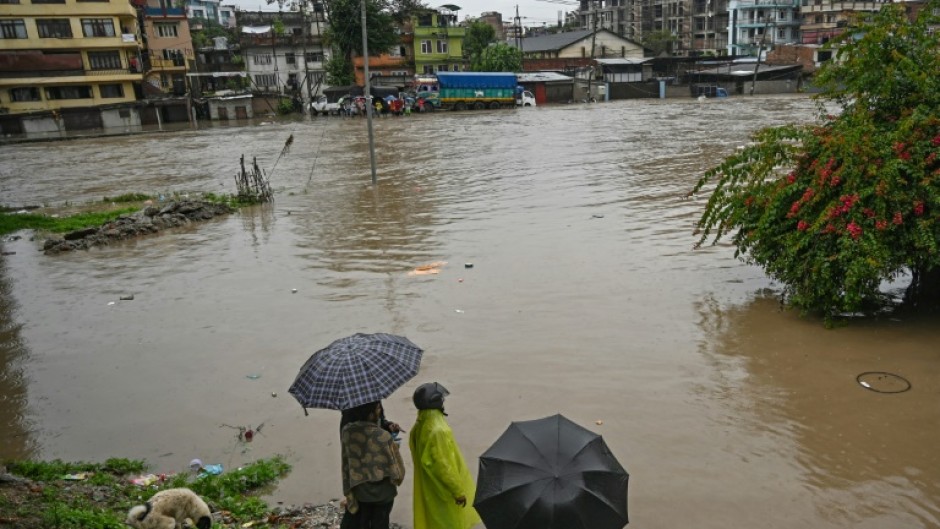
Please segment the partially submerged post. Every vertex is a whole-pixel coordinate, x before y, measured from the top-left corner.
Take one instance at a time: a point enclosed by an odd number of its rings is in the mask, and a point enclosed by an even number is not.
[[[240,172],[235,175],[237,190],[237,194],[239,201],[256,203],[272,201],[273,193],[268,180],[265,176],[263,170],[259,167],[256,157],[253,158],[251,170],[246,170],[245,163],[245,158],[243,154],[240,158]]]

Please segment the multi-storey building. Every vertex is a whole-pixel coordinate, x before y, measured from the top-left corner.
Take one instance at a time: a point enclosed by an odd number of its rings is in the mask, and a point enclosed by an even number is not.
[[[851,16],[855,13],[862,12],[877,12],[887,1],[845,1],[823,0],[802,0],[801,14],[802,22],[800,27],[802,44],[824,44],[834,37],[840,35],[845,29]]]
[[[705,55],[718,55],[726,53],[728,34],[728,15],[727,0],[581,0],[577,14],[579,27],[586,30],[605,29],[631,40],[641,42],[648,34],[664,32],[671,34],[674,40],[671,51],[674,55],[692,56]]]
[[[248,78],[254,90],[292,95],[308,103],[310,98],[322,90],[325,75],[324,64],[330,55],[329,47],[324,45],[323,34],[326,29],[325,15],[322,4],[315,4],[312,11],[264,12],[237,11],[237,16],[242,29],[240,46]]]
[[[432,73],[439,71],[462,71],[467,69],[467,62],[462,55],[462,48],[463,40],[466,35],[466,28],[458,24],[457,13],[443,7],[436,10],[431,9],[425,10],[412,17],[414,32],[414,52],[415,74]]]
[[[733,55],[750,55],[755,56],[762,51],[772,50],[776,46],[800,43],[800,27],[801,21],[799,0],[731,0],[729,6],[729,24],[728,29],[729,39],[727,51]]]
[[[185,0],[185,6],[186,16],[197,24],[200,20],[222,23],[221,14],[221,9],[220,0]]]
[[[182,95],[187,91],[186,75],[192,68],[194,52],[185,10],[181,7],[174,6],[171,0],[146,0],[146,4],[143,8],[142,33],[146,50],[143,55],[144,89],[146,95],[170,94]]]
[[[135,87],[141,80],[136,11],[127,0],[3,0],[0,4],[0,113],[13,114],[128,103],[136,100]]]

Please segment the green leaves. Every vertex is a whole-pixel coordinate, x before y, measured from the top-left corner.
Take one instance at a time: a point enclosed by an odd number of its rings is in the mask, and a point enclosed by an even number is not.
[[[860,21],[834,42],[838,59],[825,64],[816,82],[826,90],[820,97],[841,105],[839,116],[820,115],[818,124],[810,126],[789,125],[757,131],[751,144],[705,173],[691,192],[711,192],[699,223],[699,245],[732,234],[738,257],[762,266],[771,277],[783,283],[790,303],[805,310],[822,313],[827,319],[839,314],[874,309],[882,303],[880,284],[908,270],[919,275],[940,272],[940,161],[940,107],[938,37],[928,29],[938,22],[931,14],[940,4],[932,0],[916,23],[908,22],[902,5],[888,4],[868,21]]]

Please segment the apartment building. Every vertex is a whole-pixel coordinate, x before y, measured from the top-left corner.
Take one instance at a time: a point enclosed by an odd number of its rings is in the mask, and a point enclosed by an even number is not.
[[[462,55],[463,40],[466,35],[466,27],[459,25],[456,12],[442,6],[439,10],[430,9],[423,11],[412,17],[412,21],[414,32],[414,61],[416,74],[428,74],[440,71],[463,71],[467,69],[467,62]]]
[[[315,4],[312,11],[264,12],[237,11],[237,16],[242,29],[240,37],[240,48],[248,78],[253,89],[259,91],[291,95],[306,102],[322,90],[325,76],[324,63],[331,57],[329,46],[325,46],[323,35],[327,28],[322,4]]]
[[[729,24],[728,29],[729,39],[727,52],[732,55],[745,55],[756,56],[781,45],[799,44],[801,37],[800,27],[802,20],[800,10],[800,0],[731,0],[729,6]]]
[[[146,4],[142,9],[143,14],[142,35],[146,50],[143,55],[144,85],[145,95],[151,96],[165,94],[180,96],[187,92],[186,75],[191,68],[195,56],[185,9],[175,6],[171,0],[146,0]]]
[[[136,9],[126,0],[1,0],[0,5],[0,114],[18,114],[48,111],[57,116],[62,109],[119,105],[137,100],[135,86],[141,82],[140,43]],[[83,121],[88,128],[100,126],[101,115],[93,113],[79,117],[73,112],[69,119]],[[71,128],[82,127],[83,123],[73,122]]]

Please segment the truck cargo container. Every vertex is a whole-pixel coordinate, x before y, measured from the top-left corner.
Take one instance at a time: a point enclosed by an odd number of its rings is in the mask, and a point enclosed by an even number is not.
[[[458,110],[511,107],[516,107],[517,81],[515,73],[509,72],[437,72],[441,108]]]

